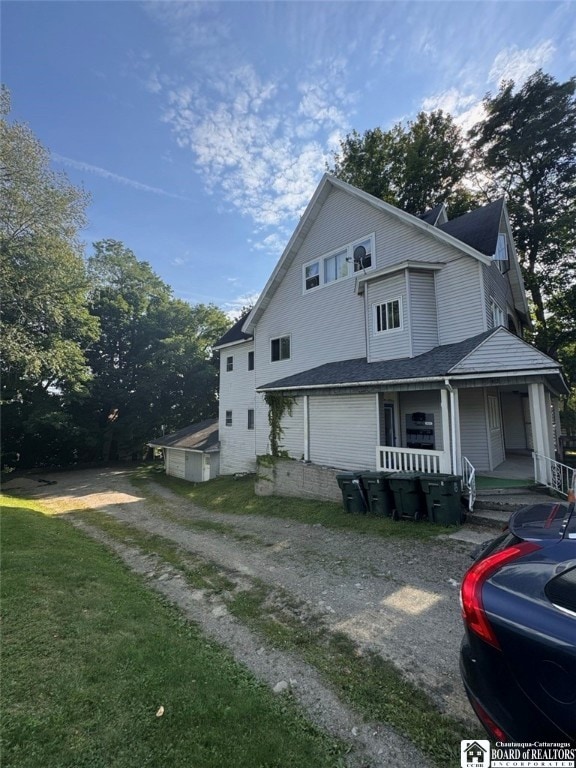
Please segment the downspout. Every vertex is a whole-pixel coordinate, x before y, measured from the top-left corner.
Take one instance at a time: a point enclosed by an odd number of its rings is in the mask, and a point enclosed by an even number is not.
[[[455,393],[453,388],[450,383],[447,377],[444,382],[446,388],[449,393],[450,399],[450,430],[451,452],[451,456],[452,470],[453,474],[460,474],[459,468],[456,466],[457,462],[456,430],[455,415]]]
[[[309,398],[308,394],[303,396],[304,422],[303,428],[304,432],[304,447],[303,456],[305,462],[310,462],[309,449]]]

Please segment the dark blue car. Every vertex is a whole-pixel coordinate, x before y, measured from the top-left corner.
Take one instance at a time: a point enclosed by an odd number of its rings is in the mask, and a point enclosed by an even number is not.
[[[460,658],[460,669],[466,692],[473,708],[491,739],[502,742],[576,742],[576,516],[573,498],[567,503],[545,503],[525,508],[512,515],[507,530],[484,549],[464,576],[461,589],[461,600],[465,629]]]

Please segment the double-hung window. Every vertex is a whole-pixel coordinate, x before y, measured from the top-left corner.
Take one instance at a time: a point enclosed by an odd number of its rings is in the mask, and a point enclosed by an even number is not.
[[[374,329],[375,333],[379,333],[402,328],[402,306],[401,299],[399,298],[380,304],[374,305]]]
[[[273,362],[290,359],[291,349],[290,340],[290,336],[285,336],[271,339],[271,361]]]
[[[324,259],[324,283],[327,284],[348,276],[349,272],[349,264],[347,260],[348,256],[347,250],[343,250],[335,254]]]
[[[228,409],[225,413],[225,426],[232,426],[233,421],[232,418],[232,411]]]
[[[249,409],[247,412],[247,429],[250,430],[254,430],[254,409]]]
[[[229,372],[233,371],[233,356],[228,356],[226,359],[226,371]]]
[[[304,277],[305,281],[305,290],[308,291],[314,288],[319,287],[320,283],[320,264],[319,260],[305,266],[305,273]]]
[[[248,351],[248,369],[249,371],[254,370],[254,351],[250,351],[249,353]]]

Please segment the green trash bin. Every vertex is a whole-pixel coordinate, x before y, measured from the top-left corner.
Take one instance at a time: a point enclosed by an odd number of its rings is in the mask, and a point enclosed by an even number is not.
[[[407,519],[418,520],[426,516],[426,507],[419,481],[419,474],[415,472],[394,472],[389,478],[389,483],[393,494],[394,502],[394,511],[393,515],[394,519],[398,519],[403,518]]]
[[[361,484],[360,473],[356,473],[349,472],[337,475],[336,479],[342,492],[343,504],[346,511],[350,513],[361,514],[365,513],[367,508],[365,501],[364,492]]]
[[[428,517],[431,522],[448,526],[461,524],[463,517],[463,509],[461,501],[462,491],[462,480],[460,476],[448,474],[437,473],[420,475],[420,483],[426,502]]]
[[[361,481],[364,487],[369,512],[376,515],[392,517],[394,506],[393,497],[389,482],[389,477],[395,473],[383,472],[366,472],[361,475]]]

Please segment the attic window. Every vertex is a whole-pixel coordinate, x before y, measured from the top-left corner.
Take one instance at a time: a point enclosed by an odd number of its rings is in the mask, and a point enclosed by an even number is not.
[[[372,268],[373,264],[374,242],[375,237],[373,234],[360,240],[353,241],[341,248],[303,265],[303,292],[307,293],[342,280]]]
[[[497,265],[499,270],[503,273],[507,272],[510,268],[507,239],[505,234],[501,233],[498,236],[496,251],[493,258]]]

